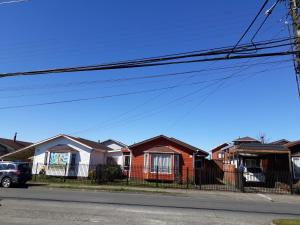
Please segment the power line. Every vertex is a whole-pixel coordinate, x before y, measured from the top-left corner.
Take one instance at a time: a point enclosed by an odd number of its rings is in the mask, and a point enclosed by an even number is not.
[[[145,90],[129,92],[111,95],[98,96],[94,97],[82,98],[66,100],[56,101],[47,102],[30,104],[26,104],[9,106],[0,107],[0,110],[9,109],[20,108],[24,108],[38,106],[51,105],[67,103],[77,102],[93,100],[99,99],[103,99],[117,97],[118,97],[141,94],[154,92],[162,90],[167,90],[176,88],[184,86],[194,85],[198,85],[202,83],[207,83],[211,82],[213,83],[216,81],[225,80],[229,79],[235,75],[229,75],[231,76],[227,76],[220,78],[212,79],[210,80],[193,82],[186,84],[179,84],[171,86],[159,88],[154,88]],[[191,94],[188,94],[183,97],[186,97],[190,95]]]
[[[102,64],[94,66],[77,67],[63,68],[53,69],[41,70],[18,72],[0,74],[0,78],[7,77],[27,75],[39,75],[43,74],[64,73],[90,71],[114,70],[119,69],[138,68],[147,67],[161,66],[181,64],[194,63],[206,62],[217,61],[232,60],[252,58],[270,57],[285,56],[297,53],[300,53],[296,51],[288,51],[280,52],[276,52],[256,54],[246,55],[238,55],[227,57],[225,56],[212,58],[208,58],[193,60],[189,60],[170,62],[155,63],[137,64],[133,63],[123,64],[117,64],[113,65],[109,64]]]
[[[232,50],[227,56],[228,57],[234,52],[235,48],[239,45],[242,40],[246,35],[249,31],[259,16],[267,4],[269,0],[265,0],[261,7],[260,8],[258,12],[255,16],[254,18],[249,25],[242,35],[239,39],[234,46]]]
[[[258,28],[256,32],[254,34],[251,39],[252,44],[255,38],[266,22],[270,16],[273,12],[275,8],[280,1],[283,1],[281,0],[277,0],[271,7],[271,8],[266,11],[266,16],[264,20],[263,20],[261,24]]]
[[[146,113],[141,112],[143,113],[134,114],[131,118],[135,120],[133,121],[139,120],[145,118],[145,116],[150,115],[150,116],[162,111],[164,107],[165,108],[169,108],[170,105],[194,95],[197,94],[202,91],[219,83],[219,82],[223,82],[227,80],[232,79],[236,77],[251,76],[253,76],[253,73],[249,74],[240,75],[239,73],[240,71],[231,74],[215,80],[209,84],[203,87],[201,87],[182,96],[176,98],[166,103],[159,107],[155,107],[155,110],[153,110],[149,112],[149,110],[146,110]],[[98,126],[91,127],[83,130],[76,131],[75,134],[80,133],[94,129],[99,127],[100,125]],[[104,121],[106,122],[101,123],[101,129],[105,123],[108,125],[103,127],[110,127],[112,123],[111,124],[111,120],[108,121],[110,122]],[[265,69],[260,71],[255,72],[254,76],[255,75],[269,71],[271,70],[269,69]],[[115,120],[115,123],[126,122],[126,123],[131,119],[129,118],[125,119],[127,120]],[[287,68],[288,67],[279,67],[281,68],[271,69],[272,70]],[[123,117],[122,113],[119,117]],[[127,112],[126,111],[125,115],[129,113]],[[246,69],[248,69],[252,66],[250,66]],[[140,107],[136,107],[134,108],[138,108]]]
[[[286,62],[288,62],[291,60],[276,60],[276,61],[256,63],[250,64],[240,64],[231,66],[215,67],[208,68],[197,70],[192,70],[180,72],[168,73],[148,75],[143,76],[131,77],[125,77],[113,79],[100,80],[84,81],[75,82],[61,83],[56,83],[51,85],[47,84],[48,85],[43,85],[33,86],[33,85],[9,87],[0,88],[0,92],[7,91],[25,90],[27,89],[31,90],[36,89],[40,89],[53,88],[57,89],[57,88],[74,86],[85,85],[97,84],[108,83],[122,82],[140,80],[156,79],[168,77],[172,77],[183,76],[196,73],[195,74],[199,75],[204,72],[217,71],[221,70],[226,70],[238,68],[242,68],[250,66],[261,66],[269,64],[274,64]]]

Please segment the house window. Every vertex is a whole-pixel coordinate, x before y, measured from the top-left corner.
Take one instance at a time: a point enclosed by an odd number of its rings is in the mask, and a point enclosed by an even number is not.
[[[130,155],[124,155],[124,169],[128,169],[130,165]]]
[[[73,167],[71,166],[75,166],[76,162],[76,153],[72,153],[71,156],[70,166]]]
[[[296,179],[300,179],[300,157],[293,157],[292,159],[293,163],[293,167],[294,177]]]
[[[218,153],[218,157],[219,159],[223,159],[224,158],[224,154],[225,153],[222,152]]]
[[[149,159],[148,161],[149,157],[149,154],[147,153],[145,153],[144,158],[144,172],[147,173],[148,171],[148,167],[149,167],[148,163]]]
[[[151,157],[151,172],[157,172],[157,169],[159,173],[171,173],[171,161],[172,155],[170,154],[152,154]]]
[[[47,165],[48,163],[48,152],[45,152],[44,163],[44,165]]]

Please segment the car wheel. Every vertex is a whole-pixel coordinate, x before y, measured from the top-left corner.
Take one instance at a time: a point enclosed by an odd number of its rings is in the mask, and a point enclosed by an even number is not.
[[[11,186],[11,182],[12,183],[10,178],[8,177],[6,177],[2,179],[1,183],[2,187],[7,188],[9,188]]]

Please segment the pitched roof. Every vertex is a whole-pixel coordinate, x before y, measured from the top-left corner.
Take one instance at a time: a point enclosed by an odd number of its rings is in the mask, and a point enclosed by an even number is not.
[[[177,139],[172,137],[168,137],[164,135],[159,135],[154,137],[153,137],[137,143],[133,144],[134,145],[129,146],[130,149],[152,141],[158,139],[162,138],[174,143],[175,143],[186,148],[191,150],[195,152],[199,152],[206,156],[209,154],[205,151],[196,147],[186,143]]]
[[[33,143],[22,141],[17,140],[15,141],[10,139],[0,138],[0,145],[2,145],[8,147],[9,152],[10,152],[23,148],[32,144]]]
[[[60,144],[56,145],[52,147],[50,147],[47,151],[53,152],[56,151],[60,152],[63,151],[78,152],[78,150],[75,150],[77,149],[71,147],[71,146],[64,144]]]
[[[269,144],[278,144],[283,145],[289,143],[290,141],[286,139],[279,139],[281,140],[274,141]]]
[[[75,137],[68,135],[63,135],[61,136],[66,136],[81,143],[90,147],[90,148],[97,149],[111,150],[110,148],[101,143],[86,139],[79,137]]]
[[[225,147],[229,146],[229,144],[228,143],[224,143],[220,145],[219,145],[211,150],[209,151],[211,152],[215,152],[215,151],[223,149]]]
[[[299,145],[300,145],[300,140],[296,140],[298,141],[293,141],[286,144],[283,145],[288,148],[293,147]]]
[[[152,153],[167,153],[180,154],[180,152],[173,149],[167,146],[157,146],[153,147],[145,151],[145,152]]]
[[[235,139],[233,142],[261,142],[259,141],[258,140],[248,136],[246,136],[244,137]]]
[[[236,149],[240,149],[255,150],[273,150],[277,151],[280,150],[285,151],[289,149],[285,147],[285,146],[273,144],[269,144],[255,143],[243,143],[236,148]]]
[[[116,143],[117,144],[124,148],[128,147],[127,146],[127,145],[119,141],[112,139],[108,139],[100,143],[106,146],[106,144],[108,144],[110,142]]]

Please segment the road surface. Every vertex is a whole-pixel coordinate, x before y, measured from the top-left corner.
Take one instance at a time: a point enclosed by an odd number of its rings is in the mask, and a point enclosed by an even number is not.
[[[0,225],[6,225],[27,224],[34,225],[38,224],[49,225],[70,225],[81,224],[85,225],[96,224],[126,224],[131,225],[174,224],[212,224],[241,225],[245,224],[256,225],[270,224],[271,220],[277,218],[300,218],[300,196],[274,196],[251,194],[212,192],[202,192],[190,194],[178,194],[174,195],[158,194],[125,193],[117,192],[88,191],[64,189],[30,188],[26,189],[2,189],[0,191]]]

